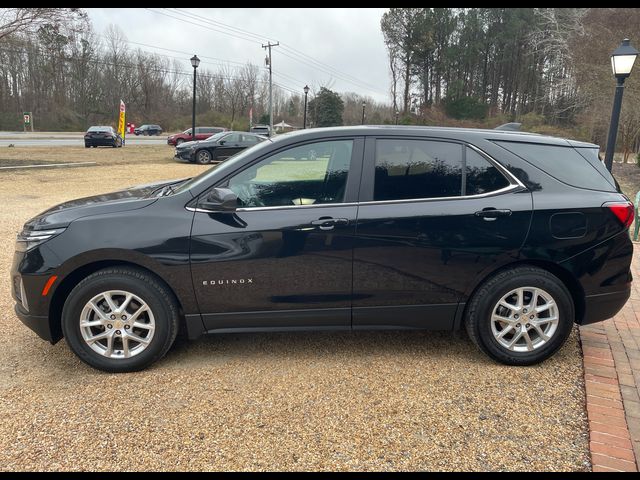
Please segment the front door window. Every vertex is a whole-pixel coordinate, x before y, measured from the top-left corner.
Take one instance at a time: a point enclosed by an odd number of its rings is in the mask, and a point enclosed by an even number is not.
[[[288,149],[268,157],[231,178],[227,185],[238,197],[238,207],[262,207],[330,204],[343,202],[353,146],[353,140],[338,140],[312,143]]]

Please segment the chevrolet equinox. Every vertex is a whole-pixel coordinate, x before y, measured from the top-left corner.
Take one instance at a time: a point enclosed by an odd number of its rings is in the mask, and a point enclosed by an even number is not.
[[[98,369],[113,372],[137,371],[165,356],[180,329],[190,339],[214,333],[308,330],[411,329],[454,330],[464,328],[477,347],[496,361],[511,365],[527,365],[542,361],[558,351],[574,325],[606,320],[618,312],[630,296],[632,245],[628,231],[634,208],[598,157],[598,145],[514,131],[419,127],[362,126],[312,129],[283,135],[245,150],[228,161],[193,178],[161,182],[58,204],[28,221],[18,236],[11,276],[16,315],[42,338],[54,343],[63,338],[81,360]]]

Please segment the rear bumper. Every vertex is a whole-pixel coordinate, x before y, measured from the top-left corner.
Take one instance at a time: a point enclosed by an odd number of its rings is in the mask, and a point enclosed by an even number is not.
[[[85,145],[94,146],[112,146],[116,145],[116,140],[114,139],[85,139]]]
[[[621,310],[629,298],[631,293],[630,285],[627,289],[617,292],[585,296],[585,314],[580,324],[584,325],[606,320],[612,317]]]
[[[15,308],[15,312],[20,321],[36,333],[41,338],[48,341],[53,344],[57,343],[53,338],[48,317],[32,315],[24,311],[20,305],[16,303]]]

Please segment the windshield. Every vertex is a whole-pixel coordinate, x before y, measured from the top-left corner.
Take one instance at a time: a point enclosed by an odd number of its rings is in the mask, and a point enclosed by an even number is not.
[[[208,169],[184,183],[173,189],[173,193],[179,193],[203,184],[209,186],[211,183],[210,177],[215,174],[219,174],[223,175],[227,172],[233,171],[237,166],[240,163],[245,159],[247,155],[252,155],[263,149],[268,148],[272,142],[261,142],[238,153],[221,164]]]
[[[111,130],[111,128],[107,126],[93,126],[88,129],[88,132],[106,132]]]

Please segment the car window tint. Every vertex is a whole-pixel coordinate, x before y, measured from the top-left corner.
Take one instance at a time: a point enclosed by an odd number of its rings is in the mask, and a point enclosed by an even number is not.
[[[616,191],[615,186],[597,170],[594,165],[571,146],[561,146],[542,144],[499,141],[494,142],[499,145],[537,167],[558,180],[569,185],[587,189],[609,191]]]
[[[253,144],[258,142],[258,138],[252,135],[245,135],[247,134],[243,135],[243,142]]]
[[[500,171],[485,158],[473,149],[467,147],[466,152],[466,168],[465,195],[474,195],[486,193],[498,190],[509,186],[509,182]]]
[[[397,139],[381,139],[376,141],[375,166],[374,200],[391,200],[448,197],[461,195],[462,176],[462,145],[447,142]]]
[[[268,157],[231,178],[227,186],[238,195],[238,205],[244,207],[311,205],[343,202],[353,146],[353,140],[339,140],[312,143],[288,149]]]
[[[241,135],[237,133],[232,133],[234,134],[229,134],[223,137],[222,140],[223,140],[227,143],[239,143],[241,140]]]
[[[616,185],[615,179],[605,166],[604,162],[600,159],[599,154],[599,148],[589,148],[579,147],[575,150],[588,161],[596,170],[601,175],[613,186],[615,187]]]

